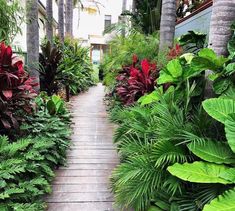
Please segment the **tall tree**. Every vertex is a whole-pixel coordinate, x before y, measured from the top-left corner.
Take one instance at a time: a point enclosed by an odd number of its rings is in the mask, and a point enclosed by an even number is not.
[[[232,23],[235,19],[235,10],[234,12],[235,4],[235,0],[214,0],[213,3],[211,20],[210,25],[209,41],[209,45],[217,54],[218,55],[227,55],[227,44],[231,36],[231,30],[230,28]],[[208,75],[211,74],[211,70],[207,70],[206,73],[206,81],[205,94],[205,98],[209,98],[214,97],[213,86],[212,88],[213,84],[210,80],[207,80]]]
[[[58,34],[61,42],[64,43],[64,0],[58,0]]]
[[[39,82],[39,71],[38,73],[37,68],[39,61],[39,36],[38,17],[38,0],[26,0],[26,8],[27,28],[27,59],[28,63],[29,71],[30,76],[35,77],[35,80]],[[35,89],[39,90],[39,86]]]
[[[226,55],[227,53],[227,43],[231,36],[231,30],[230,28],[232,23],[235,19],[235,9],[234,11],[235,5],[235,0],[222,0],[224,1],[218,0],[214,0],[213,4],[211,21],[210,25],[209,44],[214,51],[219,55]]]
[[[65,15],[66,13],[65,18],[65,25],[66,35],[68,35],[72,37],[73,35],[73,7],[74,3],[73,5],[73,0],[66,0],[66,8]]]
[[[46,3],[46,35],[48,40],[52,43],[53,41],[53,5],[52,0],[47,0]]]
[[[122,31],[122,35],[124,38],[125,34],[125,31],[126,17],[124,14],[122,17],[122,22],[123,26]],[[126,11],[127,7],[127,0],[123,0],[122,5],[122,13],[124,13]]]
[[[132,0],[132,13],[135,14],[136,6],[136,0]]]
[[[176,0],[163,0],[162,3],[161,21],[160,24],[160,47],[159,45],[160,50],[162,50],[166,47],[172,47],[174,40],[175,31],[176,17]]]

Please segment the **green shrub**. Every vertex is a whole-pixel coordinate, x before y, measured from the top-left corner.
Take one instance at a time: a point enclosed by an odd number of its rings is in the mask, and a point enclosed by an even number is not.
[[[146,58],[152,61],[156,59],[158,51],[158,35],[157,34],[146,36],[140,33],[133,31],[124,38],[122,36],[118,36],[112,40],[109,44],[110,48],[110,53],[105,56],[104,60],[101,65],[100,69],[104,72],[104,84],[112,88],[115,83],[115,79],[122,67],[128,65],[132,64],[132,55],[135,54],[138,56],[139,60],[142,60]]]
[[[70,87],[71,94],[75,95],[76,94],[82,91],[83,91],[87,90],[90,86],[94,85],[94,76],[93,78],[94,70],[92,69],[92,65],[90,61],[89,54],[89,48],[84,48],[86,47],[79,46],[78,42],[76,42],[72,40],[67,39],[64,46],[63,53],[63,58],[60,64],[59,68],[62,73],[64,77],[63,84],[64,84]]]
[[[6,136],[0,136],[0,210],[4,210],[8,211],[15,210],[19,210],[36,211],[45,210],[46,205],[43,201],[45,194],[51,193],[51,183],[54,176],[54,169],[66,163],[66,151],[70,145],[69,137],[71,132],[70,127],[70,117],[67,109],[63,102],[59,97],[54,95],[49,98],[45,93],[41,93],[36,99],[37,108],[34,113],[25,117],[25,122],[21,127],[21,132],[22,138],[19,138],[13,141],[8,139]]]

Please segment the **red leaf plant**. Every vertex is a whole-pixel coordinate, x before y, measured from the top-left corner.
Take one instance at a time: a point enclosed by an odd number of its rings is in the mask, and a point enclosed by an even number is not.
[[[0,131],[3,132],[12,128],[17,129],[19,126],[19,120],[21,120],[19,113],[23,111],[28,112],[32,111],[31,99],[36,96],[36,94],[33,88],[34,86],[38,86],[38,84],[34,82],[34,78],[29,77],[28,73],[24,69],[22,60],[18,57],[12,53],[12,49],[10,46],[6,46],[4,42],[1,42],[0,45]]]
[[[134,55],[133,58],[133,64],[130,66],[123,67],[123,69],[116,78],[117,80],[116,92],[121,101],[124,105],[130,105],[137,101],[140,97],[144,95],[153,91],[158,75],[156,64],[152,63],[151,63],[146,59],[142,60],[139,67],[138,63],[138,59],[136,55]]]
[[[173,48],[169,49],[171,50],[169,51],[167,56],[168,60],[171,60],[176,58],[180,56],[180,54],[181,56],[183,52],[183,48],[178,44],[176,44]]]

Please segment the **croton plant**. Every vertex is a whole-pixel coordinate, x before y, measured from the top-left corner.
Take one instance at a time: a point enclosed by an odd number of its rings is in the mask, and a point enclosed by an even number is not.
[[[3,132],[12,128],[18,129],[19,125],[19,121],[23,119],[21,119],[19,113],[23,111],[30,112],[32,108],[31,100],[36,94],[33,87],[39,85],[36,83],[34,83],[34,78],[29,77],[28,73],[24,70],[22,61],[20,58],[13,54],[11,46],[6,46],[4,42],[1,42],[0,45],[0,130]]]
[[[124,105],[130,105],[137,101],[140,97],[147,93],[151,93],[154,89],[156,78],[158,77],[158,73],[156,65],[157,64],[151,63],[146,59],[143,59],[140,63],[137,56],[133,54],[133,62],[131,66],[125,66],[122,70],[117,77],[117,80],[116,93]]]

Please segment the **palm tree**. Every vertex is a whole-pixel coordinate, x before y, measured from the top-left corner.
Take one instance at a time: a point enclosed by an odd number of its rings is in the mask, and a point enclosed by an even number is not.
[[[122,19],[122,22],[123,26],[122,31],[122,36],[125,37],[125,30],[126,18],[123,14]],[[126,10],[127,4],[127,0],[123,0],[122,5],[122,13],[124,13]]]
[[[61,42],[64,43],[64,0],[58,0],[58,34]]]
[[[73,9],[74,3],[73,5],[73,0],[66,0],[66,10],[65,15],[66,13],[65,18],[65,29],[66,35],[68,35],[72,37],[73,35]]]
[[[48,40],[52,43],[53,41],[53,10],[52,5],[53,7],[52,0],[47,0],[46,3],[46,35]]]
[[[217,54],[218,55],[227,55],[227,44],[231,36],[231,30],[230,28],[232,23],[235,19],[235,10],[234,12],[235,4],[235,0],[214,0],[213,3],[212,11],[212,15],[210,25],[209,41],[209,45]],[[213,82],[207,79],[208,75],[211,74],[211,70],[207,70],[206,73],[206,81],[205,94],[205,98],[209,98],[214,97],[213,86]]]
[[[35,80],[39,82],[39,73],[37,70],[36,64],[37,65],[38,65],[39,59],[39,37],[38,18],[38,0],[26,0],[26,8],[27,28],[27,59],[28,63],[29,71],[30,76],[35,77]],[[39,86],[35,89],[39,90]]]
[[[135,14],[136,6],[136,0],[132,0],[132,13]]]
[[[227,43],[231,36],[231,30],[230,28],[232,23],[235,19],[235,10],[234,12],[235,4],[235,0],[222,0],[224,1],[218,0],[214,0],[213,4],[211,21],[210,26],[209,43],[212,49],[219,55],[226,55],[227,53]]]
[[[172,47],[173,45],[175,32],[176,16],[176,0],[163,0],[162,3],[161,21],[160,24],[160,47],[159,45],[160,51],[164,49],[166,47]]]

